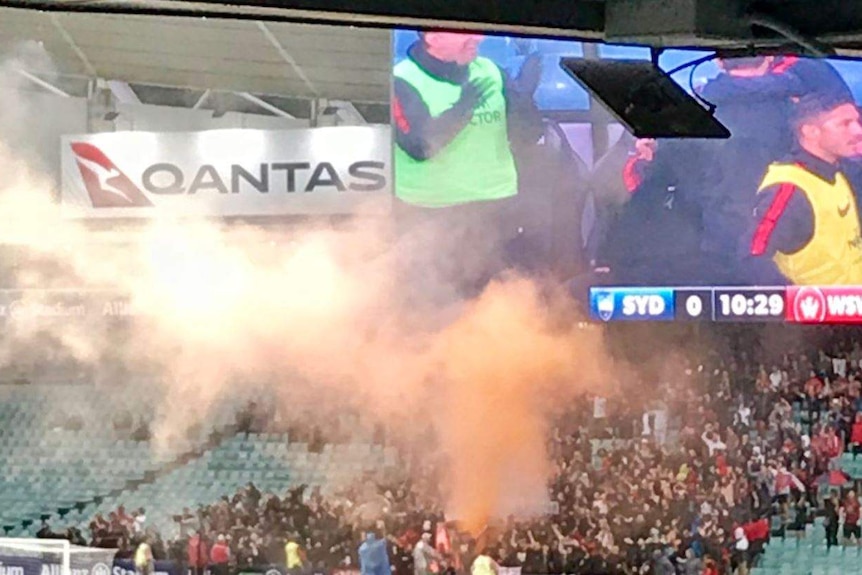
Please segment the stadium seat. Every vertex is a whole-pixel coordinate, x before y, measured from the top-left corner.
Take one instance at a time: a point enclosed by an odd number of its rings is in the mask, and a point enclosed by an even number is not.
[[[4,395],[0,408],[0,427],[5,431],[0,450],[0,466],[5,471],[0,478],[0,500],[16,501],[16,505],[3,507],[4,524],[15,524],[29,518],[54,513],[59,508],[90,499],[113,489],[122,488],[128,480],[142,478],[179,454],[176,450],[156,450],[152,443],[124,439],[116,440],[106,424],[121,409],[127,409],[135,419],[153,419],[154,411],[152,405],[120,399],[108,399],[94,386],[45,386],[35,385],[15,389]],[[84,425],[77,431],[64,430],[55,420],[55,408],[58,404],[64,406],[61,413],[78,415]],[[16,530],[22,534],[28,530]]]
[[[286,489],[303,482],[318,485],[350,477],[363,470],[397,463],[395,451],[365,442],[349,445],[325,445],[320,453],[309,453],[307,443],[291,443],[288,433],[267,433],[237,434],[173,470],[160,474],[151,482],[144,482],[131,489],[125,489],[128,480],[140,481],[184,453],[199,448],[215,429],[234,424],[237,402],[213,405],[196,439],[161,438],[143,442],[114,437],[110,424],[115,413],[127,410],[137,422],[140,418],[154,420],[158,412],[154,403],[141,401],[142,392],[102,395],[96,386],[77,386],[66,388],[35,385],[9,391],[0,403],[0,428],[5,432],[0,447],[0,524],[12,526],[9,536],[35,536],[41,515],[50,515],[53,529],[87,525],[95,512],[109,513],[124,504],[127,509],[146,508],[148,523],[168,535],[178,532],[172,517],[184,508],[215,502],[220,496],[230,495],[253,478],[261,490],[283,494]],[[83,423],[79,431],[63,430],[60,415],[76,414]],[[60,517],[59,508],[74,508]],[[23,526],[24,520],[36,520],[34,525]],[[117,495],[107,495],[118,488],[124,490]],[[57,405],[63,405],[63,411],[54,411]]]

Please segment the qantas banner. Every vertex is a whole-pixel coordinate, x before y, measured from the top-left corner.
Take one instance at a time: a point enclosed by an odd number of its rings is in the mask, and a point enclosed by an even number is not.
[[[274,131],[246,130],[219,130],[185,133],[116,132],[63,137],[61,143],[62,183],[61,204],[67,216],[82,218],[146,218],[158,215],[175,216],[225,217],[332,214],[376,214],[388,212],[391,199],[391,154],[390,131],[386,126],[331,127]]]

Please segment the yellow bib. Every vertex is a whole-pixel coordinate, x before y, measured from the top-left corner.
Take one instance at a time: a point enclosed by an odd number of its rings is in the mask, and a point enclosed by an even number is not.
[[[474,561],[471,570],[472,575],[494,575],[490,557],[483,555],[479,555]]]
[[[138,547],[135,554],[135,564],[138,566],[145,566],[149,562],[148,555],[149,547],[146,543],[141,543]]]
[[[814,216],[814,232],[810,241],[800,250],[792,254],[777,252],[773,258],[780,271],[795,285],[862,285],[862,240],[857,205],[853,191],[843,174],[837,173],[834,185],[796,164],[771,164],[760,186],[759,193],[771,186],[783,184],[792,184],[806,197],[812,208]]]
[[[292,569],[303,566],[299,553],[299,545],[295,542],[288,542],[285,547],[287,568]]]

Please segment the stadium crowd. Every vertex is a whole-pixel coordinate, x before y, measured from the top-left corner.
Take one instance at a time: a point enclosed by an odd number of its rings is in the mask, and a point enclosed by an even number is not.
[[[825,517],[828,546],[859,543],[860,507],[847,477],[839,468],[840,455],[851,445],[856,454],[862,442],[862,346],[845,335],[815,353],[786,347],[774,356],[737,333],[699,365],[684,365],[654,389],[649,406],[635,393],[603,398],[586,396],[558,417],[548,437],[548,450],[556,468],[549,482],[551,513],[540,519],[518,521],[510,517],[473,539],[456,531],[446,520],[435,474],[442,462],[424,461],[425,469],[414,469],[399,479],[364,476],[350,489],[324,496],[318,488],[298,487],[283,494],[261,493],[253,484],[208,506],[176,516],[180,536],[167,542],[146,524],[146,511],[118,509],[107,517],[95,516],[90,526],[93,546],[118,547],[120,557],[132,557],[137,544],[146,537],[156,558],[172,558],[198,570],[209,565],[217,574],[279,564],[292,573],[326,573],[359,568],[357,549],[369,529],[387,537],[392,571],[401,575],[464,570],[480,549],[504,566],[537,575],[561,573],[692,575],[746,572],[770,537],[801,534],[816,514]]]

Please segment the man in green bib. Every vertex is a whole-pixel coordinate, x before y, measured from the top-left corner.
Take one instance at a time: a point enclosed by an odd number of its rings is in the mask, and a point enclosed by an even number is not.
[[[395,131],[395,185],[397,198],[410,205],[425,208],[440,208],[510,198],[518,194],[518,173],[511,143],[516,134],[531,133],[525,137],[535,143],[541,135],[541,120],[533,100],[533,93],[538,83],[540,70],[537,59],[528,59],[518,79],[511,80],[500,67],[488,58],[477,56],[482,35],[445,32],[424,32],[408,51],[408,57],[395,66],[393,112]]]

